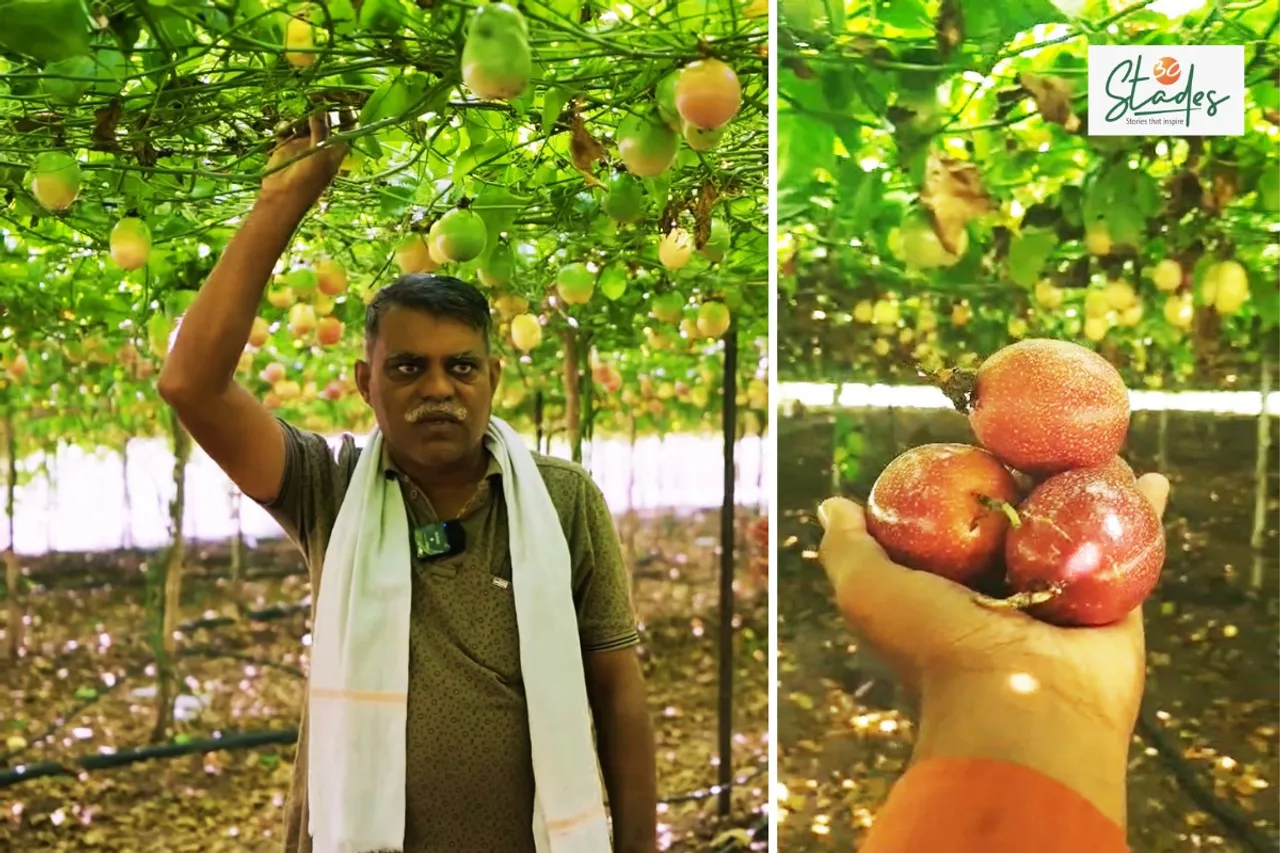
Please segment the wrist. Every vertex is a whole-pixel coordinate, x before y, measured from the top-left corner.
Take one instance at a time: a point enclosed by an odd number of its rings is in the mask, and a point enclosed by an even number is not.
[[[1126,779],[1130,732],[1121,732],[1101,718],[1051,690],[1014,691],[1008,678],[992,674],[963,679],[963,683],[931,684],[925,689],[920,725],[912,760],[913,764],[935,757],[983,758],[1020,764],[1056,780],[1078,793],[1118,826],[1127,826]]]
[[[296,192],[276,191],[263,189],[255,200],[253,207],[254,212],[261,211],[271,217],[284,217],[295,224],[299,223],[305,216],[312,206],[312,202],[302,198]]]

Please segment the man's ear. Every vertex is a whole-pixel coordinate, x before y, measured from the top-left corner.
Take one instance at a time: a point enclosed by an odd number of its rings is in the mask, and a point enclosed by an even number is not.
[[[491,400],[495,397],[499,384],[502,372],[502,363],[499,357],[494,356],[489,359],[489,368],[491,388]]]
[[[355,378],[357,387],[361,396],[367,404],[371,404],[369,386],[370,388],[371,366],[367,361],[361,360],[355,361]]]

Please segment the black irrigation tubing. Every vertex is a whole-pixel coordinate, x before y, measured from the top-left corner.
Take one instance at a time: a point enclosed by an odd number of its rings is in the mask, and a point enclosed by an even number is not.
[[[306,674],[299,668],[249,655],[242,654],[207,646],[197,646],[181,650],[178,656],[190,656],[214,659],[228,658],[265,668],[273,668],[300,679],[306,679]]]
[[[297,730],[241,733],[178,744],[166,744],[119,751],[115,753],[87,755],[73,760],[72,764],[82,770],[96,770],[124,766],[146,760],[177,757],[221,750],[242,749],[274,744],[285,745],[296,742]],[[33,779],[58,776],[75,776],[80,772],[56,761],[41,764],[21,766],[0,772],[0,789]]]
[[[106,697],[127,680],[135,677],[154,662],[148,661],[127,668],[114,683],[98,691],[94,697],[85,700],[65,714],[60,715],[39,734],[29,739],[26,746],[0,754],[0,764],[8,764],[28,750],[53,736],[90,707]],[[197,646],[177,651],[177,657],[229,658],[266,668],[274,668],[301,679],[305,679],[305,673],[295,667],[209,646]]]
[[[127,668],[114,683],[96,692],[95,696],[84,700],[64,715],[60,715],[40,734],[30,739],[26,746],[0,754],[0,763],[6,764],[32,747],[51,737],[90,707],[107,696],[127,680],[137,675],[150,665],[150,661]]]
[[[1268,837],[1250,821],[1249,817],[1229,802],[1221,799],[1206,786],[1192,766],[1183,758],[1177,745],[1167,733],[1163,731],[1155,716],[1144,703],[1140,711],[1138,723],[1138,731],[1142,738],[1148,741],[1165,761],[1182,788],[1195,803],[1218,820],[1229,831],[1255,853],[1273,853],[1277,849],[1275,840]]]
[[[242,621],[252,621],[261,622],[284,618],[303,612],[309,613],[311,605],[306,602],[297,604],[272,606],[258,611],[246,611],[243,615],[243,620],[232,617],[217,617],[187,621],[178,625],[178,630],[186,635],[200,629],[221,627],[236,624]]]
[[[114,753],[86,755],[72,760],[72,765],[83,770],[95,770],[119,767],[143,761],[165,758],[173,758],[224,750],[249,749],[266,745],[290,745],[296,743],[298,729],[225,734],[212,738],[122,750]],[[9,787],[29,780],[58,776],[76,776],[78,771],[56,761],[33,765],[21,765],[0,772],[0,788]],[[697,801],[715,795],[714,789],[660,799],[659,804],[671,804]],[[739,780],[738,784],[761,772],[758,766]]]
[[[274,668],[299,678],[306,678],[299,668],[206,645],[189,647],[178,652],[178,656],[196,656],[212,658],[225,657],[268,668]],[[104,697],[124,680],[134,676],[152,662],[148,661],[127,669],[119,681],[99,693],[93,698],[85,701],[49,727],[41,734],[29,741],[28,748],[48,738],[73,718]],[[309,611],[309,604],[294,604],[275,606],[256,611],[249,611],[244,614],[244,621],[270,621]],[[216,628],[236,624],[239,620],[229,617],[215,617],[206,619],[193,620],[180,624],[178,630],[185,634],[190,634],[202,628]],[[26,750],[15,750],[0,755],[0,763],[5,763]]]
[[[94,577],[74,583],[62,583],[60,578],[38,577],[34,574],[21,578],[29,584],[23,595],[37,595],[64,592],[79,592],[99,589],[107,587],[126,588],[146,585],[146,577],[140,573],[135,576],[125,576],[117,578]],[[287,569],[246,572],[240,580],[247,582],[254,582],[266,580],[276,580],[308,574],[305,567],[292,567]],[[231,580],[230,571],[207,572],[183,574],[183,583]],[[0,593],[7,594],[4,583],[0,581]]]
[[[121,577],[101,577],[112,572],[96,573],[90,570],[43,570],[20,577],[27,587],[23,595],[39,595],[63,592],[83,592],[107,587],[126,588],[145,585],[146,577],[134,568],[116,572]],[[256,582],[266,580],[276,580],[308,574],[307,567],[299,565],[246,571],[240,579],[245,582]],[[206,571],[183,574],[183,582],[203,582],[232,579],[230,571]],[[655,564],[671,563],[663,554],[652,553],[637,557],[635,563],[635,573],[637,577],[647,577],[642,571]],[[4,580],[0,578],[0,597],[8,595]],[[73,583],[65,583],[66,578],[78,576],[83,579]],[[655,572],[651,576],[656,579],[666,577]]]
[[[86,770],[109,768],[157,758],[176,757],[224,749],[250,748],[266,744],[290,744],[296,741],[297,729],[279,731],[239,734],[181,744],[168,744],[119,752],[109,755],[94,755],[76,759],[74,763]],[[103,698],[126,680],[149,666],[151,662],[133,666],[112,685],[74,709],[29,742],[27,747],[0,756],[0,761],[8,761],[49,737],[90,706]],[[229,658],[268,668],[275,668],[302,680],[306,674],[295,667],[208,646],[197,646],[179,651],[178,655],[214,658]],[[54,762],[24,766],[0,771],[0,788],[37,778],[77,774],[64,765]],[[707,788],[663,799],[658,802],[668,805],[706,800],[720,793],[720,786],[713,785]],[[759,775],[765,765],[757,764],[754,768],[732,780],[735,786],[743,785]],[[288,608],[270,608],[268,618],[279,618],[282,610],[296,611],[301,605]],[[203,622],[214,622],[219,620],[199,620]],[[184,629],[193,623],[185,623]]]
[[[187,621],[178,626],[178,631],[189,635],[200,629],[225,627],[243,622],[265,622],[289,617],[301,612],[309,613],[311,605],[304,603],[271,606],[257,611],[246,611],[240,619],[232,617],[214,617]],[[83,647],[72,650],[63,650],[49,657],[50,662],[58,663],[76,655]]]

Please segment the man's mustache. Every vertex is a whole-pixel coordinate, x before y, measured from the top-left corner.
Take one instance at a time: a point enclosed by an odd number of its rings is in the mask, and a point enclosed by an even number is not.
[[[465,407],[453,404],[424,404],[410,410],[406,415],[406,420],[411,423],[416,423],[429,419],[445,419],[460,423],[466,420],[466,411]]]

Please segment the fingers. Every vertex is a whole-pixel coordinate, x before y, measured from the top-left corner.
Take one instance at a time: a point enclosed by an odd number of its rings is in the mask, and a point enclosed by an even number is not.
[[[1170,490],[1170,484],[1164,476],[1157,473],[1151,473],[1142,476],[1138,481],[1138,487],[1154,508],[1158,517],[1162,518],[1165,511]]]
[[[328,111],[322,109],[309,117],[311,133],[311,147],[318,147],[330,137],[331,127]],[[329,158],[335,165],[340,164],[345,157],[347,148],[345,143],[339,142],[326,147]],[[344,116],[340,115],[339,120],[341,128]]]
[[[1143,611],[1143,605],[1139,604],[1119,624],[1119,629],[1125,633],[1133,637],[1138,644],[1144,643],[1145,625]]]
[[[819,559],[832,585],[837,606],[853,628],[873,645],[895,656],[913,656],[914,642],[931,634],[935,623],[948,610],[971,607],[964,589],[927,573],[914,571],[894,563],[868,532],[862,508],[845,499],[831,498],[819,508],[819,517],[826,531],[819,550]]]
[[[868,533],[863,509],[851,501],[841,498],[830,498],[818,507],[818,515],[825,532],[819,551],[819,559],[833,585],[866,563],[889,562],[887,555]]]
[[[271,156],[279,163],[290,161],[302,154],[309,148],[309,144],[307,140],[303,139],[292,139],[279,143],[272,151]]]
[[[329,125],[327,112],[323,109],[317,111],[309,116],[310,142],[312,146],[318,146],[329,136]]]

